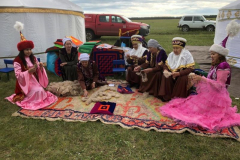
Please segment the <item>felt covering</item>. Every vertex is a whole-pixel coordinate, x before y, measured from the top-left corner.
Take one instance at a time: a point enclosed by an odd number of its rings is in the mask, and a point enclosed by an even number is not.
[[[112,72],[113,66],[113,60],[118,60],[123,59],[123,54],[125,53],[121,50],[111,49],[102,49],[94,48],[93,51],[92,56],[91,54],[90,59],[93,59],[96,63],[98,67],[99,71],[100,74],[104,76],[113,75],[113,70]]]
[[[109,100],[116,103],[116,107],[113,115],[101,114],[91,114],[89,113],[95,104],[93,103],[87,105],[77,96],[63,97],[59,97],[56,103],[48,107],[36,111],[32,111],[21,109],[13,114],[13,116],[19,116],[27,118],[40,119],[50,121],[55,121],[62,120],[69,123],[74,122],[81,122],[96,123],[92,121],[99,121],[103,122],[101,123],[119,125],[124,128],[129,129],[140,129],[144,131],[150,131],[150,130],[158,132],[183,133],[187,131],[194,135],[212,137],[216,139],[218,137],[233,138],[240,141],[239,132],[240,134],[238,127],[231,127],[216,131],[211,132],[204,129],[200,127],[193,127],[191,128],[177,123],[172,120],[162,116],[158,111],[159,107],[165,104],[159,99],[151,95],[148,95],[144,93],[140,93],[133,89],[134,93],[132,94],[122,94],[115,92],[120,96],[117,98],[115,97]],[[89,90],[89,96],[95,93],[95,92],[102,87],[93,90]],[[115,81],[116,83],[120,81]],[[207,141],[207,139],[203,139]]]
[[[97,102],[94,106],[90,112],[92,114],[104,114],[113,115],[114,110],[116,106],[116,103],[108,102]]]

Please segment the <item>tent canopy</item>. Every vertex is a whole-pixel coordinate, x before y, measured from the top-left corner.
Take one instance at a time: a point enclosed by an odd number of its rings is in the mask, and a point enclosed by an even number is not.
[[[240,0],[236,0],[238,1],[235,1],[219,9],[219,10],[223,10],[224,8],[224,10],[229,9],[240,9]]]
[[[240,24],[240,0],[237,0],[219,9],[219,12],[216,21],[216,25],[214,42],[215,44],[219,44],[227,37],[227,33],[226,28],[228,24],[229,24],[231,20],[236,19],[236,22]],[[230,64],[239,68],[240,68],[240,52],[239,48],[240,40],[240,33],[238,33],[235,37],[231,38],[228,38],[228,40],[226,46],[229,50],[229,54],[227,57],[229,64]]]
[[[81,7],[67,0],[1,0],[0,8],[1,7],[16,7],[31,8],[35,8],[56,9],[67,10],[79,12],[83,13],[83,11]]]
[[[20,34],[13,27],[16,21],[21,21],[24,25],[24,29],[21,31],[27,40],[32,40],[35,46],[32,53],[43,53],[48,48],[54,45],[53,43],[58,39],[64,38],[66,36],[72,36],[78,39],[83,42],[87,41],[86,40],[85,35],[85,25],[83,11],[81,7],[67,0],[5,0],[1,0],[0,7],[0,16],[1,26],[0,33],[1,37],[5,37],[0,39],[0,68],[4,66],[3,57],[13,57],[17,56],[19,52],[16,47],[20,40]],[[46,62],[46,54],[40,54],[36,57],[41,58],[41,62]]]

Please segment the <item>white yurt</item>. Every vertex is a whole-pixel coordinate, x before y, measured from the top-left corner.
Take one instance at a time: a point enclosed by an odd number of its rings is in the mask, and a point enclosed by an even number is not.
[[[20,42],[20,33],[16,31],[13,27],[16,21],[20,21],[24,24],[24,28],[22,31],[22,33],[27,40],[32,40],[35,46],[32,53],[36,54],[36,57],[41,58],[41,62],[46,62],[46,54],[44,54],[45,50],[53,45],[53,44],[57,39],[61,39],[67,36],[72,36],[84,42],[85,42],[85,27],[84,16],[83,11],[81,7],[73,3],[68,0],[0,0],[0,23],[1,21],[0,30],[0,68],[5,66],[3,59],[12,59],[20,53],[17,49],[17,43]]]
[[[240,0],[237,0],[219,9],[219,12],[216,21],[216,26],[214,42],[216,44],[220,44],[225,37],[226,39],[227,34],[226,27],[229,22],[234,19],[236,19],[236,22],[240,24]],[[237,67],[240,68],[240,33],[238,33],[235,37],[231,38],[228,39],[226,46],[229,50],[229,54],[227,58],[229,63],[232,65]]]

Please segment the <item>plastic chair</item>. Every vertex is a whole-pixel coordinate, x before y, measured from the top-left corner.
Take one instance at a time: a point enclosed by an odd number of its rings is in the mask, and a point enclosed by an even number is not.
[[[10,60],[4,59],[4,63],[6,64],[6,68],[4,68],[0,69],[0,72],[8,74],[7,75],[7,79],[10,80],[9,76],[9,72],[15,71],[14,70],[14,68],[9,68],[8,65],[9,64],[13,65],[13,60]]]

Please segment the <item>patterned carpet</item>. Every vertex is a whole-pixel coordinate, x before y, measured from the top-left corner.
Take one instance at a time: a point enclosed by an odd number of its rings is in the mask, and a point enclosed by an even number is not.
[[[90,114],[90,112],[95,103],[92,103],[88,105],[81,101],[81,96],[73,97],[60,97],[56,103],[50,106],[40,110],[34,111],[27,110],[21,109],[13,114],[13,116],[19,116],[29,118],[41,119],[45,119],[51,121],[59,120],[70,121],[79,121],[83,122],[100,120],[102,122],[108,124],[117,124],[124,128],[130,129],[134,128],[138,128],[145,131],[148,131],[152,129],[159,132],[163,132],[182,133],[188,131],[193,134],[196,135],[212,137],[220,137],[233,138],[240,141],[239,134],[240,133],[238,127],[232,127],[223,129],[216,132],[212,131],[212,132],[205,130],[200,127],[189,128],[185,126],[176,123],[170,119],[162,116],[158,111],[159,106],[163,106],[164,104],[162,101],[150,95],[139,93],[135,90],[134,94],[122,94],[115,92],[121,97],[117,98],[113,98],[108,101],[117,103],[113,116],[108,115],[96,114]],[[89,95],[90,94],[94,91],[90,91]],[[94,89],[95,91],[99,89]]]

